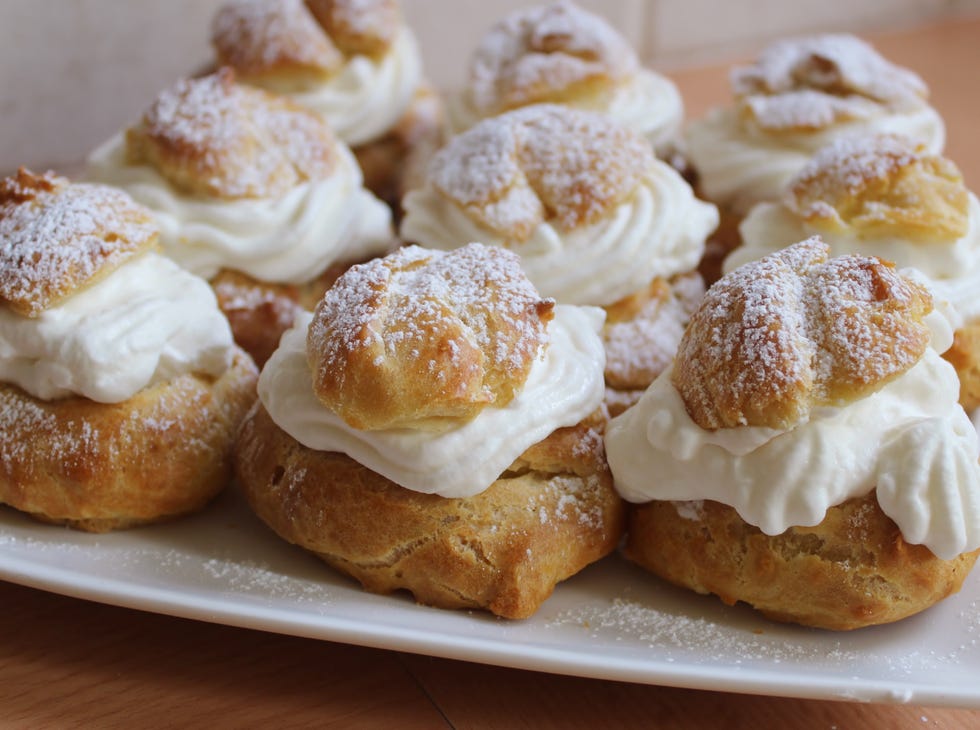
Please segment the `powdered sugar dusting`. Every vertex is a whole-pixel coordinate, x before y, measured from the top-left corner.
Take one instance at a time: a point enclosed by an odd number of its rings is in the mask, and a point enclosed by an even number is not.
[[[544,493],[531,495],[528,504],[529,509],[538,513],[540,523],[545,526],[553,521],[575,523],[593,530],[601,530],[604,525],[604,516],[601,502],[595,499],[595,495],[603,489],[600,479],[596,474],[586,476],[552,475],[548,480]],[[544,506],[554,504],[553,508]]]
[[[544,6],[527,8],[511,14],[499,22],[485,35],[473,56],[470,69],[470,91],[473,104],[485,117],[507,109],[542,101],[557,101],[568,88],[580,83],[600,79],[613,83],[634,73],[639,65],[636,55],[623,36],[599,16],[587,12],[570,2],[559,2]]]
[[[542,300],[519,266],[518,256],[506,250],[474,243],[449,252],[429,251],[416,246],[405,247],[386,257],[352,267],[331,287],[318,307],[308,335],[308,349],[315,371],[326,374],[339,391],[363,378],[397,381],[405,377],[402,367],[431,383],[433,393],[444,391],[448,371],[453,379],[466,384],[485,383],[519,377],[521,383],[547,340],[546,323],[550,320],[553,300]],[[350,367],[351,361],[364,364],[370,359],[371,377]]]
[[[50,172],[40,177],[22,169],[18,174],[0,183],[0,297],[21,313],[35,315],[87,283],[94,277],[114,269],[133,256],[149,248],[156,240],[157,230],[149,213],[121,191],[107,186],[88,184],[72,184]]]
[[[731,80],[735,96],[743,101],[764,129],[821,128],[841,119],[866,118],[883,112],[923,108],[929,92],[922,79],[913,72],[890,63],[865,42],[849,34],[826,34],[777,42],[765,48],[753,65],[732,69]]]
[[[339,67],[344,59],[302,0],[230,0],[219,9],[212,22],[211,37],[221,63],[232,66],[246,75],[259,74],[278,65],[306,67],[328,73]]]
[[[141,124],[128,132],[128,155],[138,161],[149,159],[174,186],[213,196],[227,198],[274,197],[280,195],[302,181],[324,179],[334,168],[336,142],[325,122],[316,115],[283,98],[236,84],[231,69],[224,69],[203,78],[182,80],[160,94],[145,114]]]
[[[432,161],[428,177],[437,190],[461,207],[480,224],[516,241],[526,240],[537,224],[548,218],[566,230],[594,222],[629,196],[654,160],[652,149],[642,138],[604,116],[555,105],[536,105],[488,119],[452,140]]]
[[[844,402],[867,393],[911,367],[918,360],[928,343],[928,329],[920,319],[932,308],[930,294],[876,259],[845,255],[828,261],[828,247],[816,236],[729,273],[708,291],[679,347],[673,382],[681,393],[692,417],[705,429],[747,424],[780,427],[804,417],[812,405]]]
[[[704,294],[704,284],[699,275],[676,277],[663,298],[650,298],[633,317],[622,322],[607,322],[602,333],[606,354],[606,366],[605,371],[607,383],[619,388],[642,389],[651,383],[673,360],[680,342],[691,316],[698,306]]]
[[[799,173],[786,192],[782,203],[795,215],[817,224],[824,218],[835,230],[845,226],[856,228],[858,237],[892,235],[910,241],[955,241],[967,235],[970,227],[970,195],[960,172],[952,162],[937,154],[930,154],[923,145],[903,136],[891,134],[843,136],[821,149]]]
[[[305,0],[307,6],[340,49],[347,55],[366,54],[377,55],[386,51],[392,44],[402,23],[397,0]]]
[[[874,181],[886,181],[902,168],[911,165],[923,157],[923,147],[909,139],[898,135],[879,134],[875,135],[847,135],[836,138],[818,152],[797,175],[786,196],[786,204],[802,216],[817,215],[823,213],[823,207],[845,197],[855,198]]]

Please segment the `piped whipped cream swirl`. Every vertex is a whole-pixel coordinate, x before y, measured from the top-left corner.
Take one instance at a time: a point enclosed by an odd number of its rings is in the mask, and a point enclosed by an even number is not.
[[[227,320],[218,309],[214,293],[205,281],[181,269],[176,263],[158,254],[146,253],[126,262],[110,275],[30,319],[0,306],[0,381],[11,383],[37,398],[49,400],[76,395],[107,404],[124,401],[146,387],[190,372],[215,376],[225,372],[231,361],[234,345]]]
[[[668,278],[676,274],[693,270],[702,256],[705,238],[718,226],[717,208],[695,198],[690,187],[673,168],[657,160],[641,182],[633,196],[600,222],[564,233],[548,221],[540,223],[526,242],[512,244],[474,222],[462,209],[429,185],[409,193],[403,201],[405,212],[401,230],[403,238],[429,248],[451,250],[476,240],[492,245],[508,247],[520,255],[524,271],[542,295],[569,304],[609,305],[640,289],[657,277]]]
[[[95,150],[88,159],[88,177],[122,188],[136,200],[152,210],[161,229],[160,241],[165,253],[193,273],[210,279],[222,268],[234,269],[261,281],[300,284],[312,279],[334,262],[361,259],[385,252],[392,238],[390,209],[363,187],[361,171],[350,152],[342,145],[337,146],[337,167],[327,179],[299,184],[280,198],[223,200],[188,197],[175,190],[151,165],[127,163],[124,136],[120,133]]]
[[[732,506],[744,520],[772,536],[794,526],[814,526],[822,521],[829,507],[875,490],[880,507],[898,526],[907,542],[924,545],[940,558],[949,559],[980,546],[980,443],[971,421],[957,404],[959,386],[955,371],[930,347],[917,364],[877,392],[844,407],[816,409],[807,420],[785,431],[754,426],[706,431],[691,420],[679,394],[670,382],[671,368],[654,382],[635,407],[610,422],[606,435],[607,455],[619,493],[629,501],[710,499]]]
[[[324,84],[311,89],[288,94],[298,103],[322,115],[339,138],[349,145],[356,146],[375,140],[390,131],[405,113],[422,81],[422,63],[416,39],[409,29],[403,28],[386,54],[379,59],[358,55],[351,57],[341,70]]]
[[[604,351],[597,333],[605,317],[600,309],[558,305],[548,328],[549,343],[531,369],[523,390],[506,407],[487,406],[477,417],[446,430],[387,429],[367,431],[355,430],[319,401],[314,393],[306,349],[307,330],[313,315],[303,312],[282,339],[280,346],[263,369],[258,386],[260,400],[276,424],[303,445],[316,450],[342,452],[369,468],[408,489],[450,497],[468,497],[487,489],[525,450],[559,428],[576,424],[599,407],[604,395],[603,367]]]
[[[930,287],[937,298],[948,301],[966,321],[980,318],[980,240],[980,203],[972,192],[969,196],[969,229],[963,237],[950,241],[915,241],[894,236],[863,237],[850,232],[835,232],[816,227],[796,215],[782,204],[762,202],[751,210],[739,227],[743,245],[732,252],[724,261],[724,270],[728,272],[750,261],[758,259],[784,247],[788,243],[819,235],[830,247],[832,256],[855,254],[874,256],[920,271],[930,279]]]
[[[945,142],[945,127],[940,116],[932,107],[923,106],[903,111],[893,111],[812,130],[768,132],[747,120],[735,109],[714,109],[703,118],[689,123],[685,135],[685,152],[699,173],[699,186],[708,199],[731,208],[737,213],[744,214],[756,203],[777,200],[793,177],[807,164],[815,153],[834,139],[843,135],[886,133],[900,134],[924,143],[930,153],[940,154]]]

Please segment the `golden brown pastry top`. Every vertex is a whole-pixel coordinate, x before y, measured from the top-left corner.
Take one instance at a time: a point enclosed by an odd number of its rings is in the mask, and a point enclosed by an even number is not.
[[[0,181],[0,299],[18,314],[33,317],[108,274],[126,261],[156,245],[158,230],[149,211],[137,204],[122,191],[103,185],[73,183],[50,172],[40,175],[21,168],[17,174]]]
[[[885,108],[891,110],[915,109],[924,105],[929,91],[921,78],[911,71],[894,65],[882,57],[868,44],[854,36],[846,34],[828,34],[780,41],[765,48],[754,64],[733,69],[731,76],[732,86],[740,112],[768,132],[793,132],[819,129],[840,122],[864,118]]]
[[[934,307],[928,290],[898,273],[891,264],[872,257],[844,256],[828,259],[829,247],[816,236],[730,272],[709,289],[680,343],[671,381],[684,401],[688,414],[701,428],[714,429],[744,425],[788,428],[802,420],[814,406],[841,405],[874,392],[915,364],[927,348],[931,335],[923,319]]]
[[[570,2],[564,1],[520,10],[509,15],[492,27],[482,40],[472,57],[469,78],[469,91],[472,104],[484,117],[529,104],[546,102],[563,103],[574,101],[598,109],[621,82],[636,72],[639,66],[636,55],[626,40],[601,17],[585,11]]]
[[[447,253],[408,246],[385,257],[352,267],[335,283],[318,306],[308,332],[307,349],[316,394],[321,401],[354,428],[366,430],[401,427],[427,428],[447,419],[469,419],[489,404],[505,406],[523,386],[532,364],[546,341],[546,328],[553,315],[554,300],[542,300],[520,268],[517,255],[501,248],[472,244]]]
[[[305,88],[327,80],[341,69],[351,55],[380,57],[389,49],[402,25],[398,0],[230,0],[219,9],[212,22],[211,37],[220,64],[234,67],[242,79],[261,85],[272,85],[280,90]]]
[[[434,188],[465,211],[476,222],[508,240],[524,242],[541,222],[548,220],[561,229],[569,230],[596,222],[629,198],[655,159],[649,144],[635,133],[604,116],[557,105],[533,105],[485,120],[450,141],[432,160],[428,177]]]
[[[930,154],[924,146],[901,135],[858,135],[839,139],[820,151],[792,182],[783,204],[802,219],[822,230],[838,232],[851,231],[861,237],[899,236],[905,239],[926,242],[941,242],[955,240],[965,236],[969,227],[969,194],[961,174],[954,164],[941,156]]]
[[[226,200],[280,196],[303,181],[324,179],[330,175],[336,162],[337,143],[327,124],[318,116],[287,99],[236,83],[233,70],[224,68],[203,78],[182,80],[158,96],[137,125],[127,131],[126,140],[128,162],[153,165],[175,188],[187,194]]]

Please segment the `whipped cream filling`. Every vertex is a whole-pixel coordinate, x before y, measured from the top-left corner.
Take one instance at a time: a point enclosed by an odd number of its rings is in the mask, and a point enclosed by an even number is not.
[[[155,253],[147,253],[130,260],[104,278],[31,319],[0,306],[0,381],[14,384],[35,397],[46,400],[76,395],[106,404],[125,401],[144,388],[190,372],[218,376],[230,366],[234,346],[228,322],[218,308],[213,291],[205,281],[181,269],[176,263]]]
[[[88,178],[119,187],[153,211],[161,231],[160,242],[166,254],[190,271],[209,280],[222,268],[234,269],[261,281],[299,284],[311,280],[334,262],[364,259],[387,251],[392,237],[390,209],[363,187],[361,171],[351,153],[342,145],[337,145],[337,167],[328,179],[300,184],[280,198],[223,200],[184,196],[150,165],[127,163],[124,134],[118,134],[93,152],[88,161]]]
[[[726,273],[746,263],[764,257],[794,242],[818,235],[830,246],[832,256],[855,254],[875,256],[919,271],[929,278],[929,287],[937,298],[948,301],[965,321],[980,319],[980,203],[972,192],[969,197],[969,229],[964,237],[951,241],[913,241],[896,237],[862,237],[852,232],[838,232],[823,230],[801,219],[783,205],[775,203],[761,203],[753,207],[739,227],[743,245],[732,252],[722,265]]]
[[[610,422],[606,434],[606,450],[618,492],[628,501],[674,500],[683,501],[709,499],[732,506],[744,520],[772,536],[794,526],[812,526],[822,522],[828,508],[875,490],[880,507],[898,526],[907,542],[924,545],[940,558],[949,559],[980,546],[980,445],[975,427],[957,402],[959,386],[955,371],[931,346],[916,365],[874,394],[840,408],[816,408],[807,420],[787,430],[750,427],[706,431],[693,422],[670,379],[672,367],[654,382],[635,407]]]
[[[548,222],[540,223],[527,241],[514,245],[473,221],[460,207],[429,185],[408,193],[403,202],[405,213],[400,233],[404,239],[429,248],[452,250],[473,241],[510,248],[520,255],[523,269],[542,295],[569,304],[609,305],[643,288],[653,279],[693,271],[703,254],[705,240],[718,224],[717,208],[695,198],[690,187],[673,168],[658,160],[644,177],[631,199],[620,205],[602,221],[568,232],[561,231]]]
[[[558,305],[548,328],[549,343],[531,369],[523,390],[505,407],[489,406],[473,419],[445,430],[390,429],[371,431],[354,430],[316,398],[306,354],[307,330],[313,315],[306,313],[299,315],[293,327],[284,334],[279,347],[263,369],[258,384],[259,398],[275,423],[296,440],[312,449],[345,453],[363,465],[406,488],[447,497],[467,497],[484,491],[528,448],[559,428],[576,424],[600,406],[604,395],[603,347],[598,335],[605,317],[601,309]]]
[[[406,28],[401,30],[386,54],[378,60],[360,54],[351,57],[342,69],[325,83],[313,89],[288,94],[296,102],[322,115],[339,138],[349,145],[356,146],[375,140],[390,131],[404,115],[422,81],[422,64],[417,42],[411,31]]]
[[[669,79],[649,69],[641,69],[629,79],[620,84],[613,95],[601,109],[593,105],[564,102],[572,107],[605,114],[649,140],[659,156],[663,157],[673,151],[677,144],[684,113],[683,102],[675,84]],[[472,103],[471,93],[464,91],[447,97],[446,104],[448,122],[453,133],[462,133],[486,117]]]
[[[926,106],[908,112],[883,112],[877,116],[834,125],[817,131],[768,133],[754,126],[743,123],[737,110],[728,108],[711,110],[704,118],[689,123],[685,135],[685,152],[700,175],[699,186],[707,198],[744,215],[755,203],[779,199],[787,185],[818,150],[838,136],[853,134],[896,133],[922,142],[932,154],[941,154],[945,141],[945,128],[941,118],[933,108]]]

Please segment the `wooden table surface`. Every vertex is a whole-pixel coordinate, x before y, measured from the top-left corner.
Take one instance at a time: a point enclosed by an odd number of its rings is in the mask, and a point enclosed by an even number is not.
[[[670,688],[551,675],[271,634],[117,608],[0,582],[0,728],[94,727],[222,727],[573,728],[611,727],[836,729],[883,728],[980,728],[980,711],[790,699]],[[948,122],[948,156],[958,163],[974,189],[980,188],[980,81],[980,23],[979,19],[873,37],[876,46],[889,58],[917,70],[931,86],[934,103]],[[693,117],[728,96],[724,69],[710,68],[674,73]]]

